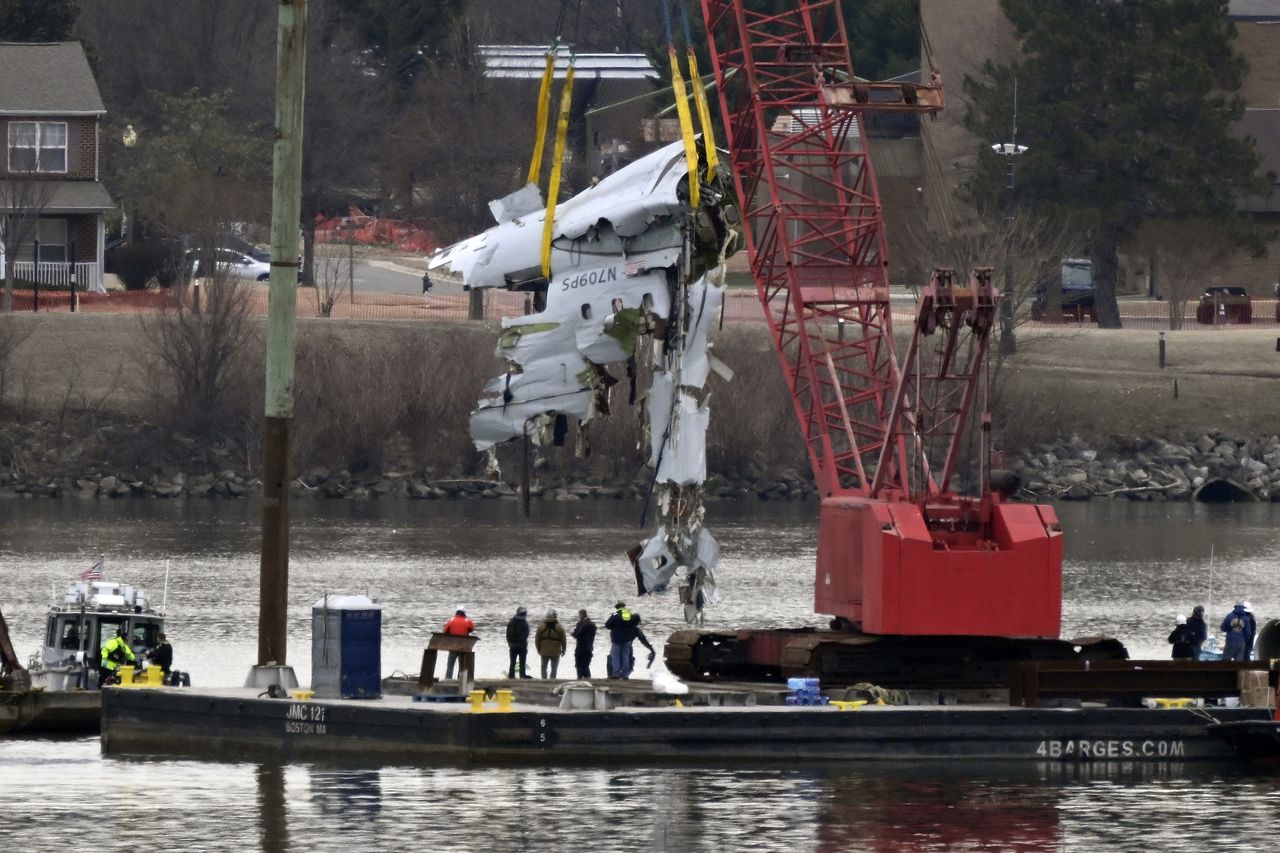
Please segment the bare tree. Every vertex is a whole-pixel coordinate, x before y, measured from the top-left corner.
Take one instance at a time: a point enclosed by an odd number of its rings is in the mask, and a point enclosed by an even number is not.
[[[314,267],[316,214],[336,209],[344,211],[354,198],[375,188],[380,145],[387,133],[390,103],[377,76],[354,71],[352,61],[359,53],[350,33],[340,28],[334,0],[322,0],[311,3],[309,14],[314,26],[318,23],[323,37],[310,39],[308,51],[305,141],[301,218],[303,245],[302,281],[317,284],[319,273]]]
[[[473,47],[481,41],[475,31],[457,33],[452,45],[454,61],[422,72],[409,95],[409,103],[386,149],[382,164],[385,185],[404,188],[398,200],[400,208],[412,212],[417,202],[413,194],[414,176],[423,176],[423,192],[441,239],[452,240],[484,229],[494,224],[487,202],[505,195],[523,184],[532,145],[535,105],[526,86],[510,86],[508,81],[487,79]],[[562,198],[572,193],[562,189]]]
[[[1146,256],[1153,261],[1158,271],[1158,293],[1167,302],[1171,330],[1182,329],[1188,302],[1199,295],[1207,284],[1216,280],[1217,270],[1233,253],[1234,245],[1220,226],[1210,221],[1192,220],[1161,220],[1147,223],[1138,238],[1137,245]]]
[[[340,296],[352,286],[355,265],[360,263],[369,255],[369,247],[349,241],[342,243],[313,243],[312,263],[316,288],[317,316],[329,318]]]
[[[19,318],[7,316],[0,318],[0,409],[3,409],[10,372],[15,352],[32,333],[35,327],[34,322],[19,325]]]
[[[259,224],[268,219],[270,160],[267,129],[256,125],[242,125],[230,109],[231,93],[205,95],[193,91],[179,97],[160,96],[161,117],[139,159],[141,203],[155,221],[162,222],[172,234],[193,238],[199,253],[201,276],[207,276],[216,267],[219,244],[245,224]],[[178,259],[185,271],[191,269],[187,258]]]
[[[33,174],[10,172],[0,177],[0,243],[4,246],[6,262],[5,266],[3,295],[0,299],[0,312],[12,312],[15,266],[21,252],[33,239],[41,212],[48,206],[52,193],[52,183]]]
[[[241,359],[253,337],[253,327],[249,319],[249,285],[241,282],[223,268],[206,280],[203,310],[197,314],[179,302],[155,316],[141,316],[141,327],[147,343],[145,365],[151,377],[151,388],[164,399],[158,408],[168,413],[175,426],[208,434],[225,426],[234,415],[228,402],[242,366]]]
[[[1034,303],[1040,298],[1052,304],[1052,296],[1060,296],[1062,260],[1078,254],[1085,241],[1085,231],[1075,224],[1021,209],[1010,219],[991,224],[972,224],[967,227],[955,227],[942,234],[927,230],[922,222],[909,230],[906,244],[927,262],[928,267],[953,267],[963,278],[975,267],[988,266],[993,268],[997,285],[1003,291],[1007,279],[1013,281],[1012,298],[1015,327],[1030,320]],[[1053,321],[1053,314],[1046,310],[1046,315]]]

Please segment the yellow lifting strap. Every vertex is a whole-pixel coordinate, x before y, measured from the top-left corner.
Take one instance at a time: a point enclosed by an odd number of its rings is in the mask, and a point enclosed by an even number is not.
[[[703,81],[699,71],[694,51],[690,48],[687,53],[690,77],[700,121],[703,139],[703,146],[706,158],[706,179],[709,183],[715,176],[718,165],[718,158],[710,110]]]
[[[541,82],[537,105],[535,141],[529,168],[527,183],[537,186],[539,183],[549,111],[550,92],[553,79],[557,52],[554,44],[545,57],[545,67]]]
[[[698,155],[694,127],[689,107],[686,87],[680,71],[678,58],[674,45],[669,47],[669,55],[672,71],[672,86],[683,139],[689,173],[688,185],[690,205],[696,210],[700,204],[700,184],[698,172]]]
[[[551,277],[551,254],[555,212],[559,188],[569,120],[572,104],[572,93],[574,74],[574,65],[571,57],[561,94],[548,190],[541,250],[541,266],[543,276],[549,281]]]

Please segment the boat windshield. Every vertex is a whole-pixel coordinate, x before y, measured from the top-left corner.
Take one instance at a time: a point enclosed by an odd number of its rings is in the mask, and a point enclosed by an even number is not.
[[[58,646],[61,650],[76,651],[80,650],[81,638],[80,623],[78,617],[62,620],[60,627],[60,638]]]
[[[160,626],[153,622],[135,622],[132,626],[129,638],[130,645],[136,648],[143,648],[150,649],[156,646]]]

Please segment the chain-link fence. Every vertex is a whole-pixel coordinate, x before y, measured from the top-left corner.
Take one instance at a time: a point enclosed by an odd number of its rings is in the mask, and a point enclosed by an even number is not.
[[[333,319],[392,320],[417,319],[455,321],[471,319],[495,320],[534,312],[532,294],[487,289],[476,293],[418,295],[364,292],[342,293],[334,302],[328,314]],[[181,303],[198,311],[199,286],[193,286],[184,291],[179,288],[101,293],[75,293],[65,290],[14,290],[14,311],[109,313],[150,313],[175,308]],[[1271,328],[1278,327],[1276,299],[1254,299],[1246,306],[1201,305],[1193,300],[1183,306],[1182,329],[1212,329]],[[1124,329],[1168,330],[1172,328],[1169,303],[1158,300],[1121,300],[1118,307]],[[723,323],[761,323],[765,320],[754,290],[747,288],[731,288],[724,301]],[[318,289],[301,286],[297,291],[297,317],[321,317]],[[1025,328],[1095,326],[1093,318],[1087,314],[1057,322],[1027,320]],[[263,285],[245,285],[251,287],[251,313],[264,317],[267,311],[267,288]],[[911,323],[916,315],[913,302],[894,300],[892,310],[894,323]]]

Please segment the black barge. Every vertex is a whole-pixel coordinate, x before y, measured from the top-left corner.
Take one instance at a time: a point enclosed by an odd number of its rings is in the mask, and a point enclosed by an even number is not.
[[[362,762],[472,765],[495,764],[694,763],[705,766],[738,763],[870,761],[874,760],[1122,762],[1171,762],[1240,759],[1230,743],[1214,730],[1224,724],[1269,721],[1272,712],[1267,708],[1123,707],[1028,708],[1005,705],[923,706],[677,706],[678,697],[661,697],[662,707],[625,707],[606,710],[568,710],[517,701],[502,712],[491,701],[478,711],[466,703],[432,703],[392,694],[375,700],[268,698],[248,689],[194,690],[109,688],[103,692],[102,749],[107,755],[174,754],[217,760],[354,760]]]

